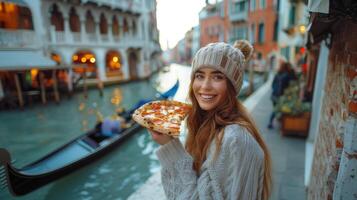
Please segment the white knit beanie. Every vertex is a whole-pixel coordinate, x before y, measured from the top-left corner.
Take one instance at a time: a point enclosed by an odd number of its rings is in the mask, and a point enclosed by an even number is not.
[[[243,74],[244,64],[248,61],[251,56],[253,52],[253,47],[248,41],[244,40],[237,40],[233,46],[222,42],[216,43],[211,43],[204,47],[199,50],[195,55],[192,62],[192,67],[191,80],[193,80],[195,72],[199,69],[205,67],[216,69],[223,73],[230,81],[234,87],[238,95],[242,85],[243,81]]]

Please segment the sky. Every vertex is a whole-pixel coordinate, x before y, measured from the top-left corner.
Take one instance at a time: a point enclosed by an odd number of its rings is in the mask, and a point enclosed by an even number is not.
[[[160,34],[160,43],[163,50],[167,50],[167,43],[169,46],[169,48],[173,48],[177,43],[181,39],[184,37],[185,33],[193,27],[199,24],[199,11],[203,8],[205,4],[205,0],[157,0],[157,24]]]

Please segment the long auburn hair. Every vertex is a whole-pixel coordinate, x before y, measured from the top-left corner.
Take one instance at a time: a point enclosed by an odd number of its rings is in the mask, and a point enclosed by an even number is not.
[[[255,124],[247,111],[240,101],[236,98],[237,94],[232,84],[226,78],[227,88],[227,96],[224,100],[224,102],[220,104],[212,111],[205,111],[201,109],[194,95],[192,87],[193,79],[190,84],[189,97],[192,103],[192,108],[189,113],[187,120],[188,134],[185,147],[188,152],[194,159],[193,168],[198,175],[200,173],[200,169],[203,163],[206,159],[209,146],[215,138],[216,147],[214,158],[216,158],[220,150],[225,126],[232,124],[237,124],[247,129],[248,131],[255,139],[260,146],[264,153],[264,171],[263,190],[262,194],[263,200],[268,200],[271,192],[272,181],[271,172],[271,159],[269,151],[258,130]]]

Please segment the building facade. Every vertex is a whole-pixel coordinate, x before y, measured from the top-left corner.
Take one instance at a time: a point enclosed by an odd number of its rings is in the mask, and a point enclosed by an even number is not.
[[[158,67],[159,62],[156,62],[161,51],[159,44],[159,35],[156,23],[156,0],[139,1],[135,0],[88,0],[66,1],[42,0],[22,0],[18,1],[1,3],[3,9],[16,9],[20,11],[5,12],[8,19],[2,17],[0,32],[1,50],[27,49],[40,52],[46,57],[51,57],[58,65],[70,65],[77,64],[86,65],[86,71],[90,77],[95,77],[103,81],[128,80],[147,76]],[[18,16],[26,20],[16,20],[12,15]],[[16,25],[16,21],[22,22]]]
[[[192,33],[192,43],[191,54],[193,57],[200,48],[200,28],[199,26],[195,26],[194,28],[193,26]]]
[[[241,1],[235,0],[225,0],[226,4],[228,4],[227,9],[227,13],[228,17],[227,18],[229,22],[229,37],[228,42],[233,45],[236,40],[244,39],[248,40],[248,34],[249,30],[248,21],[249,1],[245,0]]]
[[[309,16],[307,7],[306,2],[302,0],[296,1],[285,1],[279,0],[275,7],[279,10],[278,15],[278,23],[277,25],[279,30],[278,35],[278,43],[281,55],[285,57],[289,62],[296,64],[297,60],[301,53],[300,49],[305,46],[306,40],[306,32],[308,21],[308,16]]]
[[[278,24],[278,20],[277,3],[279,0],[275,1],[271,0],[249,0],[251,1],[246,1],[249,6],[249,11],[247,16],[249,19],[248,24],[248,32],[249,37],[248,37],[250,41],[253,45],[258,58],[269,59],[269,58],[273,52],[278,50],[277,43],[278,39],[277,35],[279,31],[277,24]],[[245,33],[246,31],[242,32]]]
[[[225,10],[225,1],[220,1],[214,4],[208,4],[200,11],[199,15],[200,37],[200,45],[201,47],[205,46],[210,43],[215,42],[227,42],[229,26],[228,28],[225,19],[227,16]]]

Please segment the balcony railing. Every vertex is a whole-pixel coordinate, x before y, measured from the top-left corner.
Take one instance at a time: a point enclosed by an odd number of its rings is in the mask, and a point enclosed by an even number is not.
[[[108,35],[101,35],[101,41],[104,42],[108,42],[109,40],[109,39]]]
[[[73,41],[76,42],[81,42],[82,41],[81,34],[82,33],[74,32],[76,33],[72,33],[73,37]]]
[[[205,10],[203,11],[199,14],[199,19],[205,19],[211,17],[217,16],[221,16],[221,12],[219,11],[209,12]]]
[[[114,35],[113,38],[115,42],[119,42],[120,38],[120,36],[118,35]]]
[[[65,33],[62,31],[56,31],[55,34],[55,42],[58,43],[65,43],[66,39],[65,37]]]
[[[232,21],[244,21],[248,20],[248,10],[243,10],[245,11],[237,12],[231,12],[229,16],[231,22]]]
[[[97,44],[106,45],[115,45],[128,46],[132,47],[139,48],[143,46],[144,42],[140,37],[138,34],[134,35],[127,34],[119,36],[120,35],[114,35],[110,38],[109,35],[101,34],[99,36],[95,33],[89,33],[71,32],[67,33],[60,31],[54,31],[54,29],[52,29],[49,35],[50,35],[50,42],[54,45],[58,44],[65,45],[74,45],[78,44],[99,45]],[[2,37],[0,37],[0,41],[2,41]]]
[[[39,46],[39,41],[37,37],[35,32],[31,30],[12,30],[0,29],[0,47],[3,48],[20,48],[31,47],[35,47]]]
[[[118,8],[123,10],[127,10],[135,12],[140,12],[140,6],[141,4],[131,0],[94,0],[82,0],[82,3],[85,3],[90,2],[95,3],[99,5],[104,5],[109,6],[112,8]]]
[[[97,36],[95,33],[87,33],[87,37],[88,41],[95,42],[97,42],[98,41]]]

